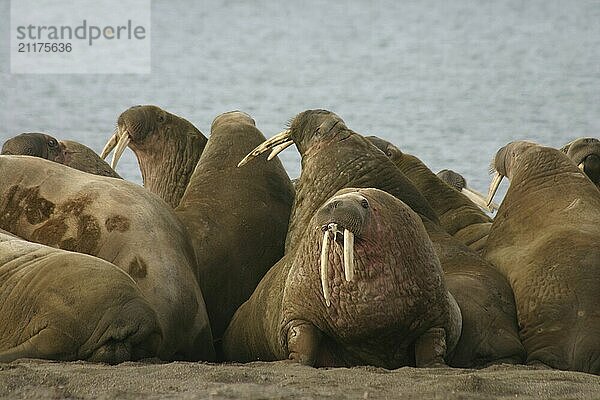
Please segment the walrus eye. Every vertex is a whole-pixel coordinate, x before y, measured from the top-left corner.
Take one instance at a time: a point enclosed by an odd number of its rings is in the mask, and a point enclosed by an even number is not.
[[[158,122],[161,123],[165,122],[165,118],[166,119],[164,115],[163,114],[159,114],[157,120],[158,118]]]
[[[369,204],[367,199],[362,199],[361,202],[361,206],[366,209],[369,208]]]
[[[58,146],[58,144],[56,140],[55,139],[51,139],[48,141],[48,145],[50,148],[54,148]]]

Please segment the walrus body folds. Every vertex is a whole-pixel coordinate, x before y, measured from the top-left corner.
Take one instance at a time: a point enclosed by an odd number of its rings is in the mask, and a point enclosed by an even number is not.
[[[444,357],[454,348],[460,333],[460,310],[445,287],[442,270],[420,218],[400,200],[378,189],[346,189],[337,193],[317,211],[295,248],[276,264],[263,279],[250,299],[238,309],[224,337],[224,350],[227,359],[239,361],[291,359],[304,364],[319,366],[346,366],[366,364],[394,368],[408,365],[437,366],[445,364]]]

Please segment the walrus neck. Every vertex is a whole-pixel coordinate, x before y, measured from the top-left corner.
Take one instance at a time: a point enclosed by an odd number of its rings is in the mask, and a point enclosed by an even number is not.
[[[396,165],[412,182],[426,199],[439,217],[441,226],[451,235],[473,224],[492,222],[490,218],[466,197],[440,180],[421,160],[414,156],[408,154],[404,154],[401,159],[393,160]]]
[[[165,141],[159,143],[151,149],[136,149],[136,154],[142,175],[144,187],[159,196],[174,208],[178,205],[186,189],[207,141],[201,134],[197,135],[184,134],[177,137],[173,140]]]

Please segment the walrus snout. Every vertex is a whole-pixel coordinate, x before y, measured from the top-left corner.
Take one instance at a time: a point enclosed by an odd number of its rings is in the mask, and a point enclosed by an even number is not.
[[[329,275],[329,252],[331,239],[333,239],[333,246],[337,244],[343,246],[343,266],[345,281],[353,281],[355,268],[354,259],[354,248],[355,236],[359,236],[363,231],[368,215],[370,206],[367,198],[357,192],[351,192],[335,196],[323,205],[317,212],[315,217],[323,234],[320,262],[320,274],[323,293],[327,306],[330,306]]]

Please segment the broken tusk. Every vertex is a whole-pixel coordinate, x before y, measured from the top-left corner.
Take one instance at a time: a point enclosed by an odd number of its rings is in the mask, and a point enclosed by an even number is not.
[[[327,228],[324,233],[322,244],[322,248],[320,262],[320,274],[321,282],[323,293],[324,298],[328,307],[331,305],[328,278],[329,241],[330,232]]]
[[[238,163],[238,168],[244,165],[261,154],[266,152],[287,142],[294,142],[291,138],[291,132],[289,129],[279,133],[271,138],[262,143],[253,150],[247,155]]]
[[[343,250],[344,258],[343,265],[344,263],[344,269],[345,277],[346,281],[352,281],[354,276],[354,234],[346,228],[344,231],[344,246]]]

